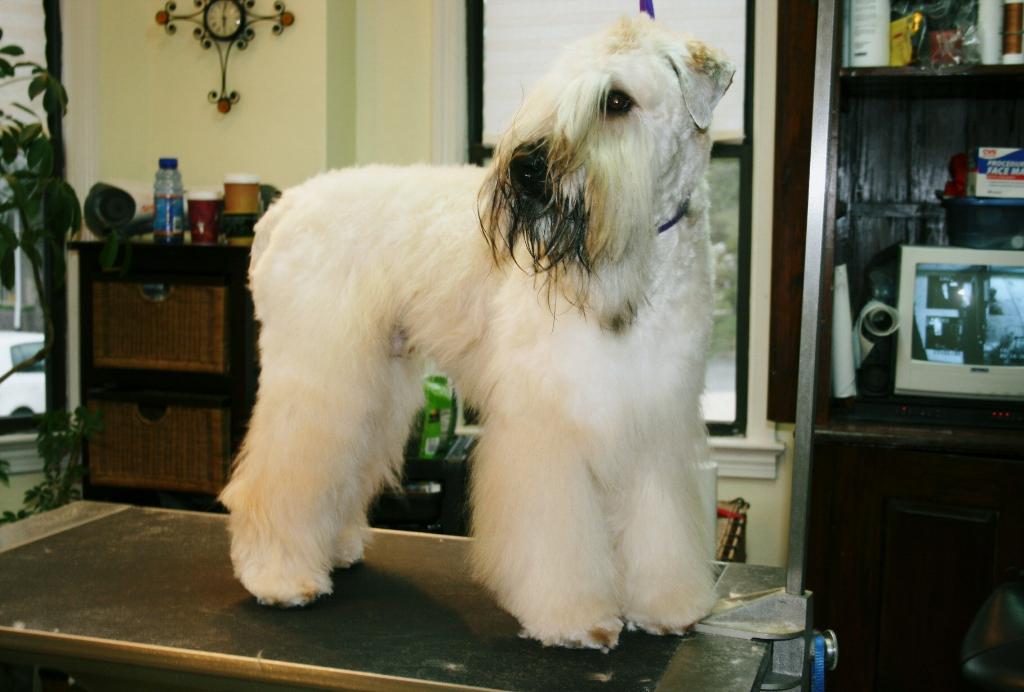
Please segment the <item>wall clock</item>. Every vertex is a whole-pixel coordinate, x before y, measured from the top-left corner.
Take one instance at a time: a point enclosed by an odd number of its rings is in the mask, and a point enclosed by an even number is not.
[[[271,31],[274,35],[279,35],[296,20],[294,14],[286,9],[284,2],[278,1],[273,2],[273,13],[264,15],[254,12],[255,0],[193,0],[193,12],[183,14],[176,14],[178,2],[167,1],[162,9],[156,13],[156,22],[172,35],[177,31],[176,21],[185,21],[194,24],[193,35],[204,49],[217,48],[221,71],[220,89],[208,92],[208,100],[215,105],[221,113],[228,113],[240,97],[237,91],[229,91],[227,85],[227,66],[232,49],[245,50],[256,36],[252,25],[262,22],[272,22]]]

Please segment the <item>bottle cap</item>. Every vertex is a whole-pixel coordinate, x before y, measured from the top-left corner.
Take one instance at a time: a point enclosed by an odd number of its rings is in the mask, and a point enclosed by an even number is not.
[[[177,158],[169,157],[160,157],[159,160],[159,167],[162,169],[177,169],[178,165],[178,161]]]

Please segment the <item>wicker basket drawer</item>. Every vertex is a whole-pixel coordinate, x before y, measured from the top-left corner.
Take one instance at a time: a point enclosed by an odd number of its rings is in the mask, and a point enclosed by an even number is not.
[[[92,290],[92,354],[95,367],[143,369],[208,373],[228,373],[227,287],[223,285],[144,283],[95,281]]]
[[[88,405],[91,410],[102,411],[104,428],[88,442],[89,477],[93,484],[210,493],[218,493],[224,485],[231,457],[228,408],[169,404],[165,406],[110,400],[91,400]]]

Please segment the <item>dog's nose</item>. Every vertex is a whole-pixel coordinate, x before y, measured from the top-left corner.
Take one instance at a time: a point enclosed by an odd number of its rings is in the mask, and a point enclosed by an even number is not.
[[[538,200],[545,200],[550,197],[550,193],[547,178],[547,158],[545,149],[541,147],[536,147],[531,150],[515,155],[510,164],[510,171],[512,183],[519,194]]]

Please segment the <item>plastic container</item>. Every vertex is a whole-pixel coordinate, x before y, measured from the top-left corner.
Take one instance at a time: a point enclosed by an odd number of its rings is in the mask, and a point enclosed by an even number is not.
[[[946,225],[951,245],[980,249],[1024,250],[1024,199],[960,197],[944,199],[942,203],[946,211]]]
[[[226,175],[224,181],[224,214],[260,214],[262,210],[260,196],[260,180],[258,175],[240,173]]]
[[[213,244],[218,242],[218,222],[220,217],[221,195],[217,192],[206,190],[196,190],[188,192],[188,213],[191,242],[195,244]]]
[[[177,158],[159,158],[159,166],[154,183],[154,212],[153,227],[154,241],[159,243],[180,244],[184,242],[185,223],[183,197],[184,191]]]

